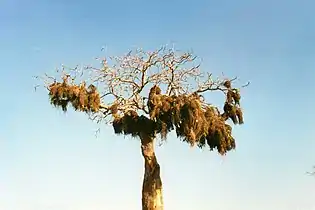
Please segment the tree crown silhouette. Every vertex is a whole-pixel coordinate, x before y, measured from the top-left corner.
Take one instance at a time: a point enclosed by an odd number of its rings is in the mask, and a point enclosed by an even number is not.
[[[212,74],[201,71],[200,64],[196,63],[196,56],[189,52],[177,51],[164,46],[154,51],[145,51],[139,48],[122,56],[110,57],[102,59],[100,68],[89,66],[82,68],[63,68],[56,77],[45,75],[44,80],[49,93],[51,104],[66,111],[70,105],[77,111],[88,113],[93,121],[111,123],[116,134],[130,135],[134,137],[145,135],[154,138],[159,134],[162,139],[166,139],[168,133],[174,130],[179,138],[184,141],[202,148],[208,145],[211,150],[216,149],[222,155],[235,148],[235,141],[232,135],[232,128],[229,121],[235,124],[243,124],[243,114],[240,104],[241,95],[239,89],[233,87],[233,82],[237,79],[213,79]],[[222,112],[217,107],[204,100],[203,94],[213,91],[221,91],[225,96]]]

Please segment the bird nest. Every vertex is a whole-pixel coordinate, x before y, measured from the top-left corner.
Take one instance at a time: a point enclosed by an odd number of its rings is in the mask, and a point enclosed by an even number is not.
[[[51,104],[57,107],[61,107],[63,111],[67,111],[69,103],[76,111],[89,112],[97,112],[100,107],[100,97],[95,86],[94,85],[90,85],[86,88],[85,82],[79,85],[73,85],[64,80],[62,83],[56,82],[53,83],[48,87]]]
[[[150,137],[154,138],[157,128],[157,124],[152,120],[151,120],[145,116],[141,115],[142,116],[138,116],[137,112],[133,111],[126,111],[122,117],[115,116],[114,119],[113,124],[114,132],[117,134],[132,135],[130,136],[136,137],[140,136],[141,132],[146,134]]]

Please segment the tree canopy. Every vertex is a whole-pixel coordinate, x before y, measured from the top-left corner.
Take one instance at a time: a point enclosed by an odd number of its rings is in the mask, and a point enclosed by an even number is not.
[[[243,112],[240,105],[241,96],[239,89],[234,87],[233,82],[237,79],[214,79],[211,73],[201,71],[200,64],[196,62],[196,57],[190,52],[177,51],[164,46],[154,51],[145,51],[139,48],[121,56],[115,56],[101,59],[101,64],[100,68],[89,66],[82,68],[64,68],[54,77],[46,75],[44,81],[49,93],[51,104],[65,111],[71,106],[77,111],[86,112],[93,121],[111,123],[116,134],[130,135],[136,137],[142,134],[148,135],[154,138],[158,133],[162,139],[166,139],[168,133],[174,130],[180,139],[192,145],[196,145],[202,148],[208,145],[211,150],[215,149],[222,155],[236,147],[235,140],[232,135],[232,126],[228,123],[243,124]],[[225,95],[222,112],[217,107],[206,101],[203,96],[206,92],[219,91]]]

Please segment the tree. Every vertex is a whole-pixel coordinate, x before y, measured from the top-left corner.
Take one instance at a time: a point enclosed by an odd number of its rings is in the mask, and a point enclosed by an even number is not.
[[[50,102],[56,107],[60,107],[64,111],[71,107],[78,111],[87,113],[91,119],[99,122],[104,122],[112,125],[115,133],[139,138],[141,145],[141,149],[144,160],[144,175],[142,193],[142,210],[163,210],[162,184],[160,173],[160,166],[157,161],[154,148],[154,143],[159,134],[162,140],[166,140],[168,133],[174,130],[179,138],[192,146],[196,145],[201,148],[207,145],[212,150],[216,149],[222,156],[236,147],[232,132],[232,127],[226,122],[230,119],[234,124],[243,124],[243,116],[240,104],[241,97],[238,89],[232,87],[233,79],[213,79],[211,74],[202,72],[196,62],[196,56],[189,52],[181,52],[164,46],[154,51],[150,52],[139,49],[130,52],[122,56],[112,57],[102,59],[100,68],[89,66],[85,67],[82,71],[77,68],[72,69],[63,67],[63,71],[57,71],[57,76],[52,77],[45,74],[44,83],[49,93]],[[221,91],[226,97],[222,111],[204,100],[203,94],[212,91]]]

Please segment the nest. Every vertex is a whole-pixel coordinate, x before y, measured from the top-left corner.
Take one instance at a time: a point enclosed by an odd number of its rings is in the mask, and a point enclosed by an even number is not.
[[[233,89],[229,88],[228,89],[226,96],[226,101],[223,108],[224,112],[222,115],[222,116],[225,120],[230,119],[232,120],[234,124],[242,124],[244,123],[242,109],[241,111],[240,105],[240,101],[241,97],[239,92],[237,89]]]
[[[95,86],[91,84],[87,89],[85,83],[80,84],[79,86],[75,85],[70,85],[64,79],[63,83],[55,82],[48,87],[51,104],[57,107],[61,107],[63,111],[67,111],[69,103],[76,111],[91,112],[95,112],[99,111],[100,103],[100,97]]]
[[[222,155],[236,147],[234,138],[232,136],[232,127],[226,123],[226,120],[231,119],[234,124],[243,124],[243,116],[241,108],[239,106],[240,97],[239,92],[234,89],[231,90],[230,85],[228,83],[224,85],[229,88],[227,95],[223,113],[221,114],[215,107],[206,106],[201,102],[200,97],[197,93],[195,93],[188,95],[170,96],[162,95],[159,87],[157,86],[152,87],[149,94],[148,106],[151,120],[157,124],[156,129],[158,129],[156,132],[161,134],[162,139],[166,139],[168,133],[175,129],[177,136],[191,145],[197,145],[202,148],[207,144],[211,150],[216,149]]]
[[[218,111],[214,109],[216,108],[211,107],[207,107],[205,114],[206,116],[207,121],[209,124],[207,136],[206,136],[204,141],[206,141],[211,150],[215,149],[216,148],[220,154],[224,154],[228,151],[235,149],[235,141],[233,137],[232,136],[232,127],[226,123],[224,118],[222,118]],[[201,142],[198,146],[202,147],[203,142]]]
[[[223,86],[225,86],[227,88],[231,88],[231,81],[230,80],[226,80],[223,84]]]
[[[140,136],[140,133],[144,133],[153,138],[155,137],[156,128],[157,124],[153,121],[146,117],[142,115],[140,116],[134,111],[126,111],[122,117],[116,116],[115,117],[113,123],[114,132],[117,134],[132,135],[130,136],[135,137]]]
[[[176,101],[177,105],[174,110],[175,117],[174,118],[174,123],[176,128],[176,132],[177,136],[181,138],[185,141],[191,144],[192,146],[202,138],[207,135],[208,125],[206,117],[201,105],[200,98],[195,94],[188,96],[179,96]]]

